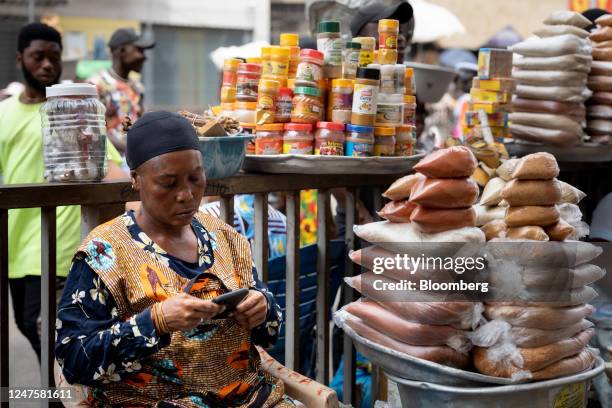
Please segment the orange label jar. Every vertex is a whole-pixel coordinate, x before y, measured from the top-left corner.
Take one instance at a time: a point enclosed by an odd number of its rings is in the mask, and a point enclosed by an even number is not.
[[[379,42],[379,49],[397,49],[397,45],[399,32],[399,21],[391,19],[381,19],[378,24]]]
[[[344,133],[344,125],[340,123],[328,122],[317,122],[317,130],[315,136],[315,155],[323,155],[344,156],[344,151],[345,136]]]
[[[256,112],[256,124],[273,123],[276,109],[275,102],[281,84],[277,81],[266,79],[262,79],[259,84]]]
[[[394,156],[395,152],[395,146],[396,142],[395,135],[395,128],[391,127],[374,127],[374,133],[375,139],[374,148],[373,152],[374,156]]]
[[[283,149],[283,137],[282,133],[283,129],[283,124],[265,124],[256,127],[255,150],[255,154],[260,155],[270,155],[281,154]]]
[[[317,88],[307,87],[294,87],[293,108],[291,114],[291,122],[296,123],[302,123],[313,124],[317,122],[322,114],[323,108],[320,98],[320,93]]]
[[[397,127],[396,131],[396,135],[395,156],[410,156],[414,154],[414,147],[416,143],[416,127],[408,125]]]
[[[291,154],[312,155],[314,147],[314,137],[312,133],[312,125],[308,124],[290,123],[284,125],[285,131],[283,135],[283,154]]]

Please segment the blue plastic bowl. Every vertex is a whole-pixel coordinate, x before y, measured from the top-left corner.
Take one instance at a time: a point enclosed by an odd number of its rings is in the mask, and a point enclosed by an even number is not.
[[[254,136],[246,135],[239,135],[235,136],[201,137],[199,142],[205,170],[206,178],[210,180],[219,179],[229,177],[235,174],[241,169],[246,152],[247,142]]]

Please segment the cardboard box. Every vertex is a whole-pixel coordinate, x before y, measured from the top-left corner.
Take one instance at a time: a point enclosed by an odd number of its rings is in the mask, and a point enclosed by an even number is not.
[[[509,126],[508,116],[508,112],[499,112],[501,113],[489,114],[487,115],[488,121],[488,126]],[[477,111],[466,111],[465,122],[467,126],[477,126],[482,125]]]
[[[481,79],[504,78],[510,78],[512,70],[512,60],[513,56],[512,52],[504,49],[483,48],[479,50],[478,63],[478,77]]]
[[[484,110],[485,113],[489,114],[493,114],[509,112],[511,111],[511,102],[504,103],[490,102],[470,102],[468,110],[477,112],[480,110]]]
[[[513,94],[509,92],[485,90],[477,88],[472,88],[470,92],[470,97],[473,102],[498,102],[505,103],[511,100]]]
[[[484,90],[494,91],[498,91],[511,92],[515,90],[517,84],[515,79],[509,78],[503,78],[481,79],[474,77],[472,83],[472,87]]]

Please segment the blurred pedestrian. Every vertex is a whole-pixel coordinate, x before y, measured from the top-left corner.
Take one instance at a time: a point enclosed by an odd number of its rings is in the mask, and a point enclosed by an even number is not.
[[[106,106],[107,133],[109,138],[120,153],[124,156],[126,147],[126,139],[122,127],[122,122],[125,116],[129,116],[133,124],[144,112],[144,88],[141,82],[130,77],[130,72],[141,73],[146,58],[145,51],[154,47],[155,43],[146,39],[139,35],[132,28],[120,28],[113,33],[108,43],[112,58],[112,67],[102,71],[87,80],[96,86],[101,100]]]
[[[42,183],[44,170],[40,109],[46,98],[46,87],[58,84],[62,71],[62,41],[60,33],[53,28],[41,23],[33,23],[23,27],[19,33],[16,59],[21,68],[25,82],[25,89],[0,103],[0,173],[5,184]],[[40,360],[40,340],[37,328],[37,321],[40,313],[41,273],[41,221],[40,208],[10,210],[8,222],[9,232],[9,283],[17,327],[29,341]],[[57,274],[64,277],[80,238],[80,208],[76,206],[57,208]],[[109,178],[119,178],[122,174],[116,162],[120,163],[119,153],[111,147],[109,152],[117,162],[109,161]]]

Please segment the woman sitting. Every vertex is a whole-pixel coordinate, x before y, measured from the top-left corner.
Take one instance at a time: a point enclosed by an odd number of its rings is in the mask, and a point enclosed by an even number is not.
[[[145,113],[128,132],[126,153],[134,190],[139,191],[142,204],[137,212],[130,211],[94,229],[84,241],[75,256],[58,310],[56,346],[56,357],[68,382],[93,387],[93,406],[215,407],[287,407],[294,405],[284,397],[283,383],[263,371],[255,344],[267,347],[275,344],[282,318],[280,310],[273,297],[258,280],[253,265],[248,241],[229,226],[216,218],[197,212],[206,184],[197,135],[190,123],[178,115],[166,112]],[[250,289],[246,298],[227,316],[222,315],[224,307],[210,301],[219,295],[241,288]]]

